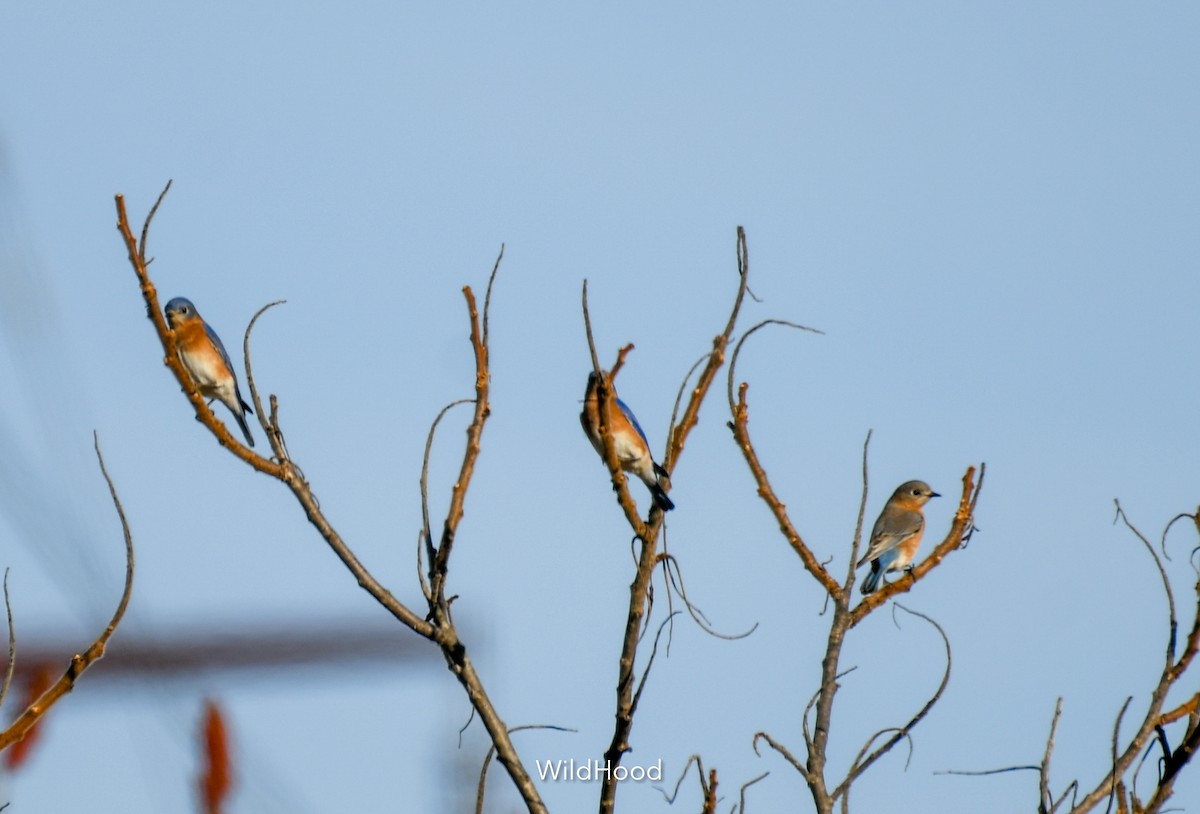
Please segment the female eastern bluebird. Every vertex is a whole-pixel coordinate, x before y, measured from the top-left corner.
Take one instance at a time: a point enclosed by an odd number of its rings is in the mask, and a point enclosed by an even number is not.
[[[210,400],[216,398],[231,410],[250,447],[255,446],[244,413],[253,410],[241,397],[233,366],[220,339],[210,326],[202,319],[191,302],[184,297],[176,297],[165,305],[166,319],[175,336],[181,362],[187,370],[201,395]]]
[[[633,473],[648,487],[657,506],[665,512],[673,509],[674,505],[665,492],[660,479],[669,477],[665,469],[653,460],[646,436],[630,409],[617,397],[614,388],[605,422],[611,433],[616,454],[622,470]],[[597,393],[597,374],[593,371],[589,376],[580,420],[585,433],[598,453],[603,457],[603,447],[599,429],[599,403]]]
[[[913,480],[900,485],[889,499],[873,527],[868,550],[858,563],[858,568],[870,560],[870,571],[864,579],[860,588],[862,594],[866,595],[876,591],[886,572],[899,571],[909,567],[923,536],[924,524],[922,508],[931,498],[940,496],[923,481]]]

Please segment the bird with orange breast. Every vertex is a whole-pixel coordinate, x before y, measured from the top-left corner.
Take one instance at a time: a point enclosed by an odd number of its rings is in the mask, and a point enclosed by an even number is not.
[[[607,403],[605,423],[611,434],[617,458],[622,470],[636,475],[649,489],[656,505],[664,511],[673,510],[674,504],[667,495],[662,482],[668,478],[666,470],[653,460],[646,436],[629,407],[617,397],[615,390],[610,384],[611,397]],[[603,446],[599,427],[600,410],[597,392],[598,375],[594,371],[589,374],[584,403],[584,408],[580,415],[582,427],[597,452],[603,457]]]
[[[241,396],[233,366],[218,335],[199,315],[194,305],[187,298],[175,297],[167,303],[164,310],[167,322],[175,335],[179,358],[201,395],[210,400],[215,398],[229,408],[243,433],[247,444],[253,448],[254,444],[245,416],[246,411],[254,412]]]
[[[921,541],[925,525],[922,509],[931,498],[941,496],[922,480],[911,480],[899,486],[889,499],[873,527],[867,552],[859,562],[858,567],[870,562],[870,570],[861,584],[860,590],[865,596],[877,590],[886,573],[904,570],[909,568]]]

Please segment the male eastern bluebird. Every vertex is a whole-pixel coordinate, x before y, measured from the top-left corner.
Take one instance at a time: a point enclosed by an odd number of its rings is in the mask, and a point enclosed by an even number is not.
[[[253,410],[241,397],[232,363],[220,339],[210,326],[202,319],[191,302],[184,297],[176,297],[165,305],[166,319],[175,336],[181,362],[187,370],[201,395],[210,400],[216,398],[231,410],[250,447],[254,444],[244,412]]]
[[[925,524],[922,509],[929,499],[940,496],[923,481],[913,480],[900,485],[889,499],[873,527],[868,550],[859,562],[858,568],[870,560],[870,571],[863,580],[860,590],[862,594],[866,595],[876,591],[886,572],[901,571],[910,566],[922,538]]]
[[[633,473],[648,487],[657,506],[664,511],[673,509],[674,505],[665,492],[660,479],[669,478],[666,470],[654,461],[645,434],[628,406],[618,398],[612,389],[612,397],[608,403],[608,414],[605,422],[611,434],[616,454],[622,470]],[[594,371],[589,374],[583,409],[579,417],[584,431],[597,451],[603,458],[603,445],[599,430],[599,402],[597,394],[597,375]]]

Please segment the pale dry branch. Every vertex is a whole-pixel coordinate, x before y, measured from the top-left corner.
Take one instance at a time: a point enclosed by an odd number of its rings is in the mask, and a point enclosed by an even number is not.
[[[600,369],[587,306],[585,281],[583,293],[584,322],[597,383],[603,454],[628,522],[642,543],[637,569],[629,591],[630,600],[618,666],[617,705],[613,735],[605,754],[609,766],[615,768],[629,749],[628,738],[632,730],[634,707],[634,669],[639,636],[645,614],[649,587],[657,561],[657,542],[664,516],[657,504],[652,502],[648,522],[643,523],[632,506],[624,477],[620,473],[608,428],[602,424],[607,399],[612,397],[607,378]],[[691,431],[697,425],[700,408],[725,358],[725,352],[735,327],[747,286],[748,262],[744,229],[737,227],[737,248],[739,285],[725,330],[716,337],[678,425],[671,428],[667,451],[661,466],[669,474],[673,472]],[[614,811],[617,786],[615,779],[610,775],[602,780],[599,811],[604,814]]]
[[[1132,523],[1117,501],[1114,522],[1121,520],[1152,558],[1161,582],[1168,609],[1166,642],[1163,665],[1158,681],[1150,693],[1144,717],[1130,737],[1122,738],[1121,727],[1134,696],[1125,699],[1115,719],[1110,742],[1110,765],[1106,773],[1091,790],[1081,794],[1079,780],[1072,780],[1056,799],[1050,788],[1050,766],[1063,704],[1061,696],[1057,701],[1044,755],[1039,766],[1039,814],[1054,814],[1066,804],[1073,814],[1094,813],[1103,802],[1106,811],[1134,811],[1145,814],[1164,811],[1179,772],[1189,763],[1200,746],[1200,693],[1195,693],[1173,709],[1163,712],[1167,696],[1191,664],[1200,645],[1200,581],[1195,587],[1196,607],[1192,625],[1177,657],[1178,623],[1173,589],[1162,560],[1149,540]],[[1146,801],[1139,799],[1137,788],[1141,769],[1155,745],[1161,749],[1160,769],[1154,790]],[[1165,727],[1186,717],[1187,724],[1178,748],[1171,750]],[[1177,515],[1167,525],[1160,542],[1163,558],[1167,558],[1165,539],[1172,525],[1184,517],[1195,519],[1192,515]]]
[[[760,754],[758,750],[758,742],[760,739],[766,741],[769,746],[786,760],[804,779],[806,783],[810,782],[810,777],[808,768],[797,759],[788,749],[773,738],[767,732],[760,731],[756,732],[752,740],[752,747],[756,755]]]
[[[482,814],[485,797],[486,781],[488,769],[496,753],[496,747],[493,743],[488,750],[481,766],[476,797],[475,814]],[[512,727],[507,730],[509,735],[522,731],[535,729],[577,733],[577,729],[563,726],[546,724],[526,724]],[[461,729],[460,731],[460,746],[461,744]]]
[[[134,571],[134,553],[132,537],[124,511],[112,480],[107,471],[98,443],[98,436],[94,435],[94,447],[101,472],[106,482],[122,528],[125,546],[126,564],[124,588],[116,609],[107,627],[86,650],[73,656],[69,665],[61,677],[26,708],[0,736],[0,751],[23,739],[33,727],[55,703],[74,689],[76,682],[89,667],[104,656],[108,642],[122,620],[132,594]]]
[[[144,221],[141,233],[140,243],[138,247],[138,255],[144,265],[148,266],[152,262],[152,258],[147,258],[146,252],[149,230],[151,224],[159,208],[166,196],[172,186],[173,180],[169,179],[164,188],[160,193]]]
[[[464,404],[472,403],[472,399],[459,399],[444,406],[434,420],[427,435],[419,484],[422,516],[422,539],[430,565],[430,580],[433,575],[433,564],[436,559],[436,551],[433,541],[429,509],[428,475],[433,443],[438,426],[447,413],[454,407]],[[431,589],[425,584],[425,574],[419,572],[424,594],[432,601]]]
[[[745,814],[746,808],[745,800],[746,790],[767,777],[771,772],[766,771],[746,782],[740,787],[739,794],[739,803],[732,807],[730,814],[738,814],[738,812]]]
[[[1061,718],[1063,699],[1060,695],[1057,701],[1042,761],[1039,770],[1039,814],[1049,814],[1057,807],[1052,798],[1052,794],[1050,790],[1050,766],[1056,737],[1057,727]]]
[[[692,754],[688,759],[675,784],[672,790],[669,794],[661,787],[655,787],[663,796],[666,802],[673,805],[678,796],[683,781],[687,776],[692,766],[696,764],[702,790],[704,789],[704,770],[701,757],[697,754]]]
[[[911,732],[928,714],[944,693],[950,678],[952,663],[951,647],[944,629],[931,617],[896,603],[895,607],[927,622],[937,631],[944,645],[946,664],[942,679],[936,691],[906,724],[893,730],[894,734],[865,758],[862,757],[870,745],[884,730],[872,737],[855,759],[841,784],[834,791],[832,796],[836,799],[840,794],[848,793],[851,784],[875,762],[890,751],[900,740],[909,738]]]
[[[8,580],[10,569],[6,567],[3,580],[3,589],[7,620],[8,640],[8,660],[4,678],[0,688],[0,706],[1,708],[11,686],[15,669],[16,659],[16,640],[14,619],[10,599]]]
[[[722,633],[714,629],[707,617],[698,606],[692,603],[686,592],[681,567],[678,561],[673,555],[665,554],[659,556],[664,565],[664,569],[667,575],[667,583],[679,596],[684,603],[689,615],[704,632],[716,638],[732,641],[743,639],[755,632],[760,625],[757,621],[747,631],[732,634]]]
[[[670,419],[668,435],[668,451],[664,455],[669,454],[669,445],[678,421],[679,413],[688,384],[694,374],[709,358],[709,354],[707,353],[696,360],[680,382],[680,386],[677,392]]]
[[[631,700],[630,715],[635,714],[657,653],[659,643],[663,630],[668,627],[674,617],[681,612],[675,610],[660,625],[655,637],[650,654],[640,680]]]
[[[253,374],[252,362],[250,350],[250,341],[253,330],[259,317],[272,308],[286,303],[286,300],[276,300],[261,307],[252,317],[244,333],[243,343],[244,363],[248,386],[255,414],[263,431],[275,454],[276,460],[281,462],[289,458],[282,434],[277,422],[277,408],[272,410],[269,422],[263,407]]]

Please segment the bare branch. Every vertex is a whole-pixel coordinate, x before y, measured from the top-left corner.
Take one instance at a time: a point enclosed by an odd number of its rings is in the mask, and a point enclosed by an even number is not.
[[[103,657],[108,641],[122,620],[132,593],[134,570],[134,555],[132,538],[124,511],[112,481],[106,469],[98,444],[98,437],[94,436],[94,447],[102,474],[107,484],[122,527],[125,542],[126,568],[124,588],[120,600],[109,624],[84,653],[74,655],[64,674],[48,689],[43,693],[4,731],[0,733],[0,751],[24,738],[32,728],[57,701],[73,690],[77,679],[94,663]]]
[[[605,755],[608,765],[615,768],[629,747],[628,738],[632,730],[634,706],[634,667],[642,620],[646,612],[648,589],[657,561],[657,539],[664,515],[656,503],[652,503],[648,523],[644,524],[625,502],[628,497],[625,480],[620,474],[608,429],[602,422],[600,427],[605,459],[631,527],[642,542],[637,571],[630,586],[630,599],[618,668],[616,721],[612,739]],[[746,289],[748,270],[744,230],[739,226],[737,233],[739,287],[724,332],[715,338],[706,364],[701,372],[678,425],[673,427],[662,467],[669,473],[673,471],[692,429],[697,425],[700,408],[725,357],[725,352],[734,329]],[[608,382],[600,370],[587,309],[585,281],[583,296],[584,317],[597,385],[598,408],[602,417],[611,394]],[[611,814],[615,806],[616,782],[610,773],[601,781],[600,814]]]
[[[6,566],[3,581],[3,587],[4,599],[7,617],[8,641],[8,662],[3,682],[0,686],[0,706],[1,708],[10,688],[15,669],[16,657],[16,645],[15,628],[8,586],[9,570]]]
[[[692,754],[688,759],[675,784],[670,794],[660,787],[655,787],[661,793],[668,804],[673,804],[678,796],[679,790],[692,765],[696,765],[702,790],[704,790],[704,770],[701,757],[697,754]]]
[[[489,342],[489,323],[490,305],[493,286],[495,280],[504,254],[505,244],[502,243],[491,273],[489,277],[485,293],[484,308],[482,322],[482,342],[485,347],[490,347]]]
[[[758,628],[759,623],[755,622],[750,629],[740,633],[732,634],[721,633],[713,628],[704,613],[692,603],[687,594],[684,584],[681,566],[674,556],[667,554],[662,554],[660,559],[668,576],[668,584],[678,593],[691,617],[704,632],[716,638],[732,641],[745,638],[752,634]]]
[[[851,784],[877,760],[892,749],[900,740],[908,738],[911,731],[920,723],[942,696],[948,684],[951,672],[952,660],[950,643],[944,629],[931,617],[896,603],[895,607],[928,622],[938,633],[942,640],[945,649],[946,665],[942,679],[936,691],[925,704],[906,724],[894,730],[894,734],[865,758],[861,757],[872,741],[882,733],[875,733],[856,758],[842,783],[835,789],[832,795],[835,800],[840,794],[847,793]]]
[[[1049,776],[1051,759],[1053,752],[1057,727],[1061,716],[1063,699],[1061,695],[1057,700],[1050,730],[1047,740],[1044,756],[1039,768],[1039,787],[1040,791],[1039,814],[1047,814],[1054,809],[1050,787],[1050,780]]]
[[[836,596],[839,590],[838,584],[804,541],[788,515],[786,507],[775,492],[751,440],[748,427],[749,411],[746,397],[749,385],[743,382],[738,388],[738,395],[735,403],[733,390],[736,362],[747,339],[758,330],[768,325],[779,324],[818,333],[815,329],[782,320],[767,320],[756,325],[741,337],[734,349],[727,380],[727,396],[732,416],[728,425],[740,450],[745,458],[758,487],[758,493],[775,516],[781,532],[800,557],[803,565],[822,585],[830,596]]]
[[[173,181],[169,179],[150,210],[144,222],[141,237],[140,244],[138,248],[138,255],[144,265],[148,265],[152,261],[146,257],[146,250],[149,228],[153,219],[165,197],[170,189]]]
[[[756,784],[767,777],[770,773],[768,770],[753,778],[742,785],[739,792],[739,803],[731,809],[731,814],[736,814],[740,812],[744,814],[746,810],[745,797],[746,790],[751,786]]]
[[[422,515],[422,537],[430,565],[430,580],[433,576],[433,564],[436,559],[436,550],[433,543],[429,510],[428,483],[428,473],[432,447],[437,428],[443,418],[452,408],[463,404],[472,403],[472,399],[459,399],[448,404],[443,407],[433,422],[427,435],[420,479],[420,491]],[[424,588],[427,596],[431,597],[430,589]],[[423,583],[425,574],[419,574]]]
[[[477,786],[476,804],[475,809],[476,814],[482,814],[485,796],[485,787],[488,768],[496,753],[496,747],[494,743],[489,748],[481,767],[479,780]],[[544,729],[562,732],[577,733],[577,729],[555,725],[543,724],[528,724],[512,727],[507,730],[509,735],[521,731],[535,729]],[[472,718],[474,713],[473,709]]]
[[[661,623],[654,640],[651,652],[649,656],[641,678],[633,695],[629,712],[631,716],[635,713],[643,691],[646,685],[648,677],[656,656],[659,642],[663,631],[675,616],[681,613],[677,611],[672,613]]]
[[[273,415],[272,420],[268,423],[267,415],[263,408],[253,374],[250,349],[250,340],[252,332],[259,317],[272,307],[285,304],[287,300],[276,300],[261,307],[253,316],[246,329],[243,342],[244,362],[248,386],[255,414],[265,435],[268,439],[278,461],[283,461],[289,457],[281,433]]]
[[[766,741],[770,747],[784,758],[794,768],[799,772],[806,782],[811,784],[811,777],[806,766],[799,761],[788,749],[778,742],[765,732],[759,731],[754,736],[752,740],[752,746],[757,756],[758,754],[758,741],[761,739]]]

